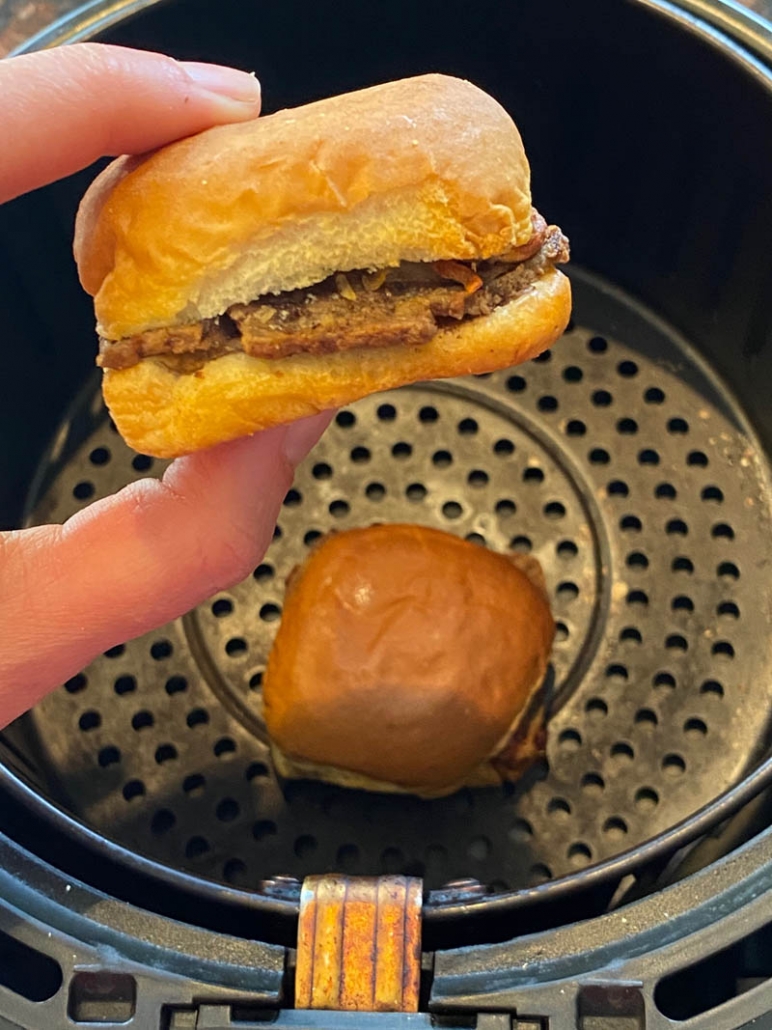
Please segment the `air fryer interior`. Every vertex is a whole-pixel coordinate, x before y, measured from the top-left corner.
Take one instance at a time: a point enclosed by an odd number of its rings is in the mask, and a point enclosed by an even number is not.
[[[267,111],[384,79],[435,69],[466,76],[496,95],[516,117],[532,162],[535,203],[569,233],[574,251],[575,324],[549,355],[524,367],[476,379],[420,386],[365,400],[343,413],[297,478],[267,558],[248,581],[159,632],[110,651],[12,728],[8,760],[61,808],[126,848],[202,877],[250,888],[274,873],[405,871],[425,875],[430,888],[469,875],[499,891],[521,890],[614,856],[687,818],[739,780],[766,752],[768,737],[770,507],[768,452],[772,430],[765,380],[770,360],[767,242],[770,236],[771,107],[766,82],[735,57],[643,4],[615,2],[483,4],[449,15],[443,4],[325,5],[180,1],[159,5],[106,33],[108,41],[150,47],[192,59],[225,61],[259,71]],[[276,781],[260,720],[260,682],[270,641],[280,618],[283,580],[321,532],[392,519],[442,526],[492,548],[529,550],[545,565],[558,626],[548,769],[536,770],[515,790],[467,792],[432,803]],[[77,285],[69,251],[74,208],[89,176],[80,176],[0,210],[0,303],[7,314],[4,377],[13,387],[0,409],[3,445],[0,507],[4,524],[58,519],[162,464],[129,452],[109,426],[91,370],[95,344],[90,306]]]

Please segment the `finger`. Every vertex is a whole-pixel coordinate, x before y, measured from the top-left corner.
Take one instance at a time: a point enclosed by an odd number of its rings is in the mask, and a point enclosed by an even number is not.
[[[293,470],[325,429],[329,416],[321,416],[231,443],[175,461],[161,480],[144,479],[88,507],[61,526],[47,526],[0,535],[0,726],[15,718],[53,688],[77,673],[101,652],[176,618],[213,594],[245,578],[260,561],[271,540],[277,514],[292,480]]]
[[[257,117],[260,105],[260,85],[252,75],[231,68],[195,63],[180,63],[164,55],[100,44],[78,44],[0,61],[0,135],[6,143],[0,154],[0,202],[82,169],[100,157],[143,152],[217,124]]]

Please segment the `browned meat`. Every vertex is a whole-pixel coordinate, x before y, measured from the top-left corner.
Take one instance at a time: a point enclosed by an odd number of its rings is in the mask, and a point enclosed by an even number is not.
[[[539,248],[533,254],[534,241],[505,255],[508,259],[465,265],[456,262],[410,263],[372,274],[364,272],[340,273],[312,287],[231,306],[224,316],[183,326],[150,330],[118,341],[101,340],[98,364],[106,368],[127,368],[147,357],[161,357],[169,367],[183,373],[194,371],[209,360],[230,352],[242,351],[257,357],[275,359],[300,353],[321,354],[366,347],[381,347],[399,344],[418,346],[430,340],[442,327],[462,319],[486,315],[507,302],[542,275],[550,265],[568,261],[568,243],[559,229],[534,220],[534,237]]]

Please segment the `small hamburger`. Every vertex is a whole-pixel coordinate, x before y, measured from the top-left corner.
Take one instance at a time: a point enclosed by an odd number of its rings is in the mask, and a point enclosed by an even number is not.
[[[416,381],[492,371],[536,356],[562,334],[570,315],[570,283],[555,267],[568,259],[567,239],[532,208],[529,167],[519,133],[504,108],[471,83],[442,75],[428,75],[377,86],[239,124],[216,127],[142,157],[118,158],[95,180],[82,201],[76,224],[75,253],[82,285],[94,298],[105,399],[119,431],[133,448],[157,457],[172,457],[349,403],[368,394]]]
[[[439,797],[465,786],[482,787],[518,779],[546,747],[544,681],[555,630],[540,566],[533,558],[497,554],[441,531],[410,525],[380,525],[327,536],[289,581],[281,624],[267,666],[263,688],[264,713],[277,771],[286,778],[318,779],[361,789]]]

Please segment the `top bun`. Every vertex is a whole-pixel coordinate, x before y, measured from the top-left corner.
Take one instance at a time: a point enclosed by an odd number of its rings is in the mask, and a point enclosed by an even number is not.
[[[490,762],[505,753],[515,734],[523,750],[536,754],[530,731],[543,725],[544,705],[534,707],[544,680],[554,629],[541,570],[533,558],[519,567],[517,559],[492,552],[444,532],[412,525],[379,525],[328,536],[290,580],[282,620],[268,663],[263,686],[264,713],[278,768],[284,775],[325,779],[349,786],[440,796],[462,786],[500,783],[507,773]],[[516,754],[508,754],[506,766],[519,772]]]
[[[83,287],[93,296],[101,336],[114,340],[150,329],[214,317],[234,303],[246,303],[259,296],[308,286],[338,271],[397,266],[401,261],[470,260],[487,258],[527,242],[532,235],[530,174],[520,135],[508,114],[495,100],[467,81],[434,74],[393,82],[281,112],[249,122],[217,127],[170,145],[146,157],[117,159],[95,180],[83,200],[76,223],[75,254]]]

